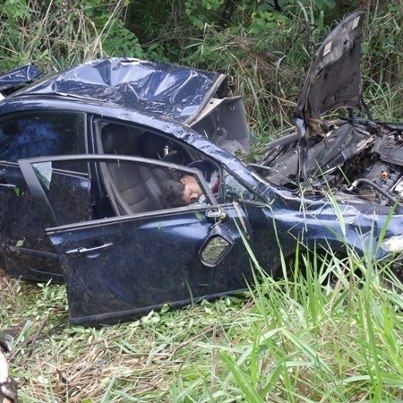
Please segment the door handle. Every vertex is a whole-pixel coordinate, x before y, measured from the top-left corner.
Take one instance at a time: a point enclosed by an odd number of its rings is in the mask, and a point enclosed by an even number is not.
[[[88,254],[94,252],[95,252],[95,255],[91,255],[88,257],[95,257],[100,254],[97,253],[97,252],[110,247],[113,245],[113,242],[108,242],[98,246],[90,248],[81,247],[73,249],[68,250],[65,252],[67,255],[80,254]]]

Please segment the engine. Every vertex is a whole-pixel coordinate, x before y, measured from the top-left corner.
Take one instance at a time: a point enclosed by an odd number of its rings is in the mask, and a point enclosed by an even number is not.
[[[305,194],[310,193],[314,195],[324,191],[336,193],[342,192],[351,196],[357,196],[384,205],[403,204],[403,124],[392,125],[360,120],[353,121],[339,120],[327,125],[328,130],[308,138],[306,169],[306,180],[302,181],[298,176],[299,156],[299,141],[298,133],[294,132],[269,144],[265,154],[257,166],[264,167],[264,177],[274,184],[297,191],[303,186]]]

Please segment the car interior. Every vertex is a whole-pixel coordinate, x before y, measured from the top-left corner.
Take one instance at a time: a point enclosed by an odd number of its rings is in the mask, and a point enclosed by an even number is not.
[[[112,207],[117,215],[134,214],[149,211],[163,209],[162,185],[161,180],[149,166],[122,162],[124,161],[109,163],[101,163],[101,169],[105,188],[108,194],[112,195],[111,199]],[[102,144],[104,153],[111,154],[129,154],[134,147],[132,143],[133,137],[129,135],[127,127],[115,125],[107,125],[102,130]]]
[[[116,215],[125,215],[165,209],[171,207],[165,204],[163,195],[165,183],[170,180],[178,180],[178,173],[175,169],[170,170],[162,167],[156,167],[146,162],[143,164],[120,161],[116,162],[101,163],[101,171],[103,184],[110,201],[113,210]],[[158,134],[148,132],[143,129],[116,124],[104,124],[100,132],[103,154],[117,154],[141,157],[187,166],[194,160],[201,157],[192,154],[178,145]]]

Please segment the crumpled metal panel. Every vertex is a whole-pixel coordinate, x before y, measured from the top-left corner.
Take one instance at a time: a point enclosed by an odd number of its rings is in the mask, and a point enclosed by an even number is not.
[[[357,11],[346,17],[329,35],[319,48],[310,66],[304,86],[295,111],[295,116],[303,118],[317,118],[323,113],[339,107],[351,107],[362,110],[364,106],[362,102],[360,64],[360,50],[361,30],[365,12]]]
[[[210,72],[164,63],[159,63],[126,58],[114,58],[110,59],[101,59],[89,62],[61,73],[29,89],[26,93],[37,94],[59,93],[82,97],[91,98],[116,104],[134,110],[172,118],[183,123],[188,123],[201,110],[218,88],[225,78],[225,75],[214,72]]]
[[[37,79],[43,74],[41,70],[34,65],[30,64],[18,68],[0,75],[0,92],[7,93],[12,92],[11,89],[15,90],[15,89],[20,87]]]

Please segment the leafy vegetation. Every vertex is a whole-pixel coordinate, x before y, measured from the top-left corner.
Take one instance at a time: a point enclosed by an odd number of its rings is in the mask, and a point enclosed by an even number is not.
[[[25,402],[76,401],[84,402],[153,401],[203,402],[208,401],[288,402],[293,401],[396,401],[403,398],[403,361],[400,351],[403,340],[402,300],[403,285],[387,270],[390,264],[361,259],[351,253],[343,260],[330,253],[323,258],[300,255],[307,275],[302,275],[297,261],[284,280],[275,282],[260,269],[255,267],[258,281],[243,295],[195,305],[183,310],[171,310],[167,307],[160,312],[153,312],[135,322],[96,329],[68,325],[65,290],[63,286],[49,285],[36,286],[5,277],[0,280],[1,323],[3,331],[14,336],[10,360],[13,374],[19,382],[21,400]]]
[[[68,326],[65,287],[50,284],[44,285],[27,284],[0,274],[0,329],[11,336],[13,349],[9,359],[13,376],[19,381],[21,401],[28,402],[74,401],[86,402],[149,401],[353,401],[363,400],[390,401],[403,399],[403,362],[400,352],[403,342],[402,285],[390,272],[391,262],[376,262],[350,254],[343,261],[330,252],[323,259],[304,255],[284,272],[293,274],[276,283],[254,264],[258,281],[243,295],[199,304],[183,310],[154,312],[132,323],[96,329]],[[34,62],[48,71],[58,70],[92,58],[106,56],[127,56],[171,61],[203,68],[224,70],[233,76],[232,92],[243,95],[257,142],[264,142],[290,123],[309,58],[335,21],[360,5],[369,9],[365,27],[362,62],[363,66],[365,99],[376,118],[390,120],[401,118],[403,64],[402,53],[403,0],[386,2],[319,0],[283,1],[209,0],[112,1],[107,4],[99,0],[3,0],[0,12],[0,70],[4,71],[25,63]],[[298,269],[305,266],[305,276]]]
[[[114,2],[107,6],[100,0],[77,1],[51,0],[36,1],[30,0],[5,0],[0,13],[0,20],[2,24],[0,30],[2,41],[0,49],[0,64],[2,71],[19,65],[33,62],[41,66],[48,72],[56,70],[60,70],[87,60],[106,55],[129,55],[133,57],[142,57],[143,53],[135,35],[125,28],[120,17],[124,9],[124,1]]]
[[[342,0],[302,0],[297,2],[284,0],[263,0],[255,3],[245,0],[161,0],[154,2],[114,0],[106,4],[100,0],[71,1],[61,0],[4,0],[0,15],[1,26],[0,67],[2,71],[30,62],[38,63],[47,71],[59,70],[86,60],[106,56],[127,56],[175,62],[196,67],[225,71],[233,77],[232,90],[244,98],[251,125],[259,141],[266,141],[285,126],[291,124],[294,106],[299,94],[310,58],[330,28],[348,12],[360,7],[368,9],[363,46],[364,89],[367,101],[376,118],[400,119],[399,106],[403,100],[401,85],[403,67],[401,51],[403,39],[401,33],[403,0],[384,2],[365,0],[347,2]],[[390,105],[385,95],[391,95],[394,102]]]

